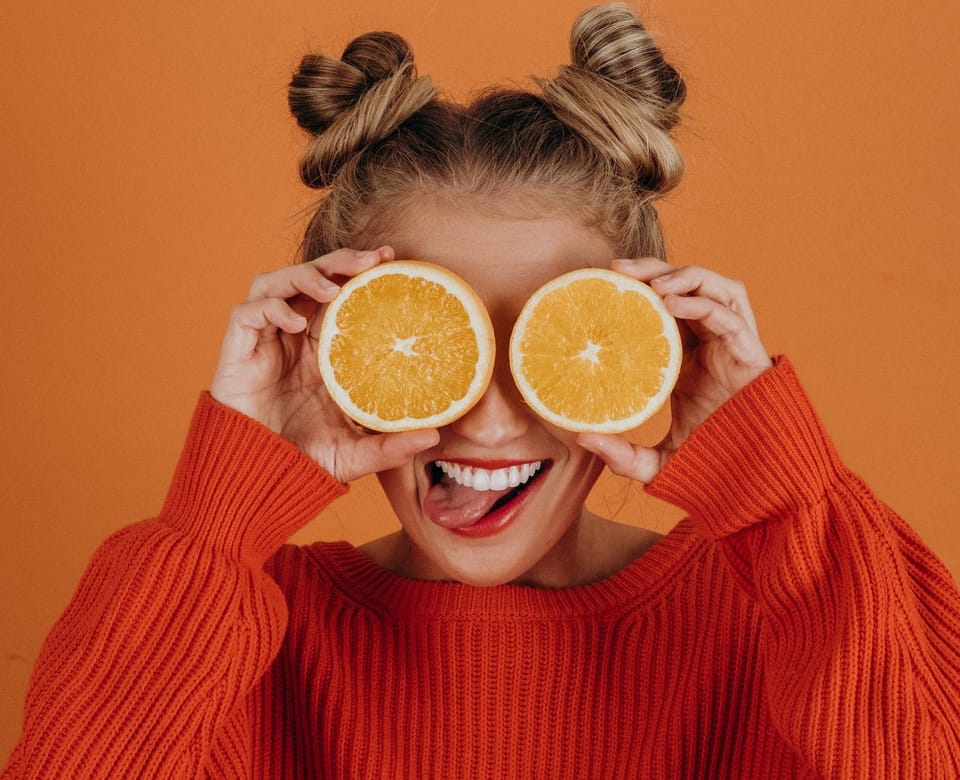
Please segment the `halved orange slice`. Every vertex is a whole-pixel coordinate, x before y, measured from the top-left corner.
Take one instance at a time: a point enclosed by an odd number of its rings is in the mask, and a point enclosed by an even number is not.
[[[468,411],[481,397],[492,376],[495,346],[492,324],[481,300],[464,280],[441,266],[417,261],[406,260],[383,263],[348,280],[326,309],[321,324],[318,354],[321,375],[332,398],[350,418],[370,429],[387,432],[446,425]]]
[[[587,268],[564,274],[537,290],[523,308],[511,335],[509,358],[514,381],[527,403],[544,419],[566,430],[617,434],[636,427],[653,415],[667,400],[677,380],[683,352],[678,327],[659,296],[647,284],[607,269]]]

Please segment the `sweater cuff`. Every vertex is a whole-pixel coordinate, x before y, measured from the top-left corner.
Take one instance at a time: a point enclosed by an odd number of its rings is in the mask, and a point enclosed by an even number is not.
[[[289,536],[308,522],[325,506],[348,489],[292,444],[253,419],[221,404],[204,391],[198,400],[185,445],[163,508],[162,519],[194,539],[259,566],[280,548]]]
[[[646,491],[687,511],[709,538],[728,536],[755,523],[792,514],[819,501],[831,485],[836,483],[845,469],[803,389],[792,365],[782,356],[771,367],[712,414],[676,452]]]

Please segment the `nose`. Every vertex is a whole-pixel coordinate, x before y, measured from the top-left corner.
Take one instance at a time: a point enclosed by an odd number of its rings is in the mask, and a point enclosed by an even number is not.
[[[450,430],[458,436],[486,448],[495,448],[500,447],[522,436],[527,432],[530,421],[528,409],[522,400],[511,379],[495,375],[478,403],[462,416],[448,426]]]

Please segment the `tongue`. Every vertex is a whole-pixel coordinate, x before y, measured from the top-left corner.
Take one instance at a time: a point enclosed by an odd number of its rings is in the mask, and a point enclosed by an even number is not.
[[[424,510],[431,520],[442,527],[454,529],[466,527],[474,523],[485,515],[497,500],[514,489],[479,491],[460,485],[451,479],[445,477],[431,488],[424,499]]]

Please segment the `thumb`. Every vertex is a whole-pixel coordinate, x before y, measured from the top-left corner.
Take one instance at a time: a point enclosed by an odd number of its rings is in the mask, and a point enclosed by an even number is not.
[[[439,441],[439,431],[432,429],[420,429],[399,433],[388,434],[378,437],[379,459],[382,465],[380,469],[397,467],[406,463],[419,452],[436,445]]]
[[[651,482],[661,470],[664,460],[662,454],[658,449],[634,445],[622,436],[594,434],[581,434],[576,438],[579,445],[600,458],[613,473],[641,482],[645,484]]]
[[[352,461],[353,467],[348,474],[341,475],[342,481],[349,481],[367,474],[392,469],[408,463],[417,453],[436,445],[440,439],[437,429],[419,429],[405,432],[367,435],[358,440]]]

